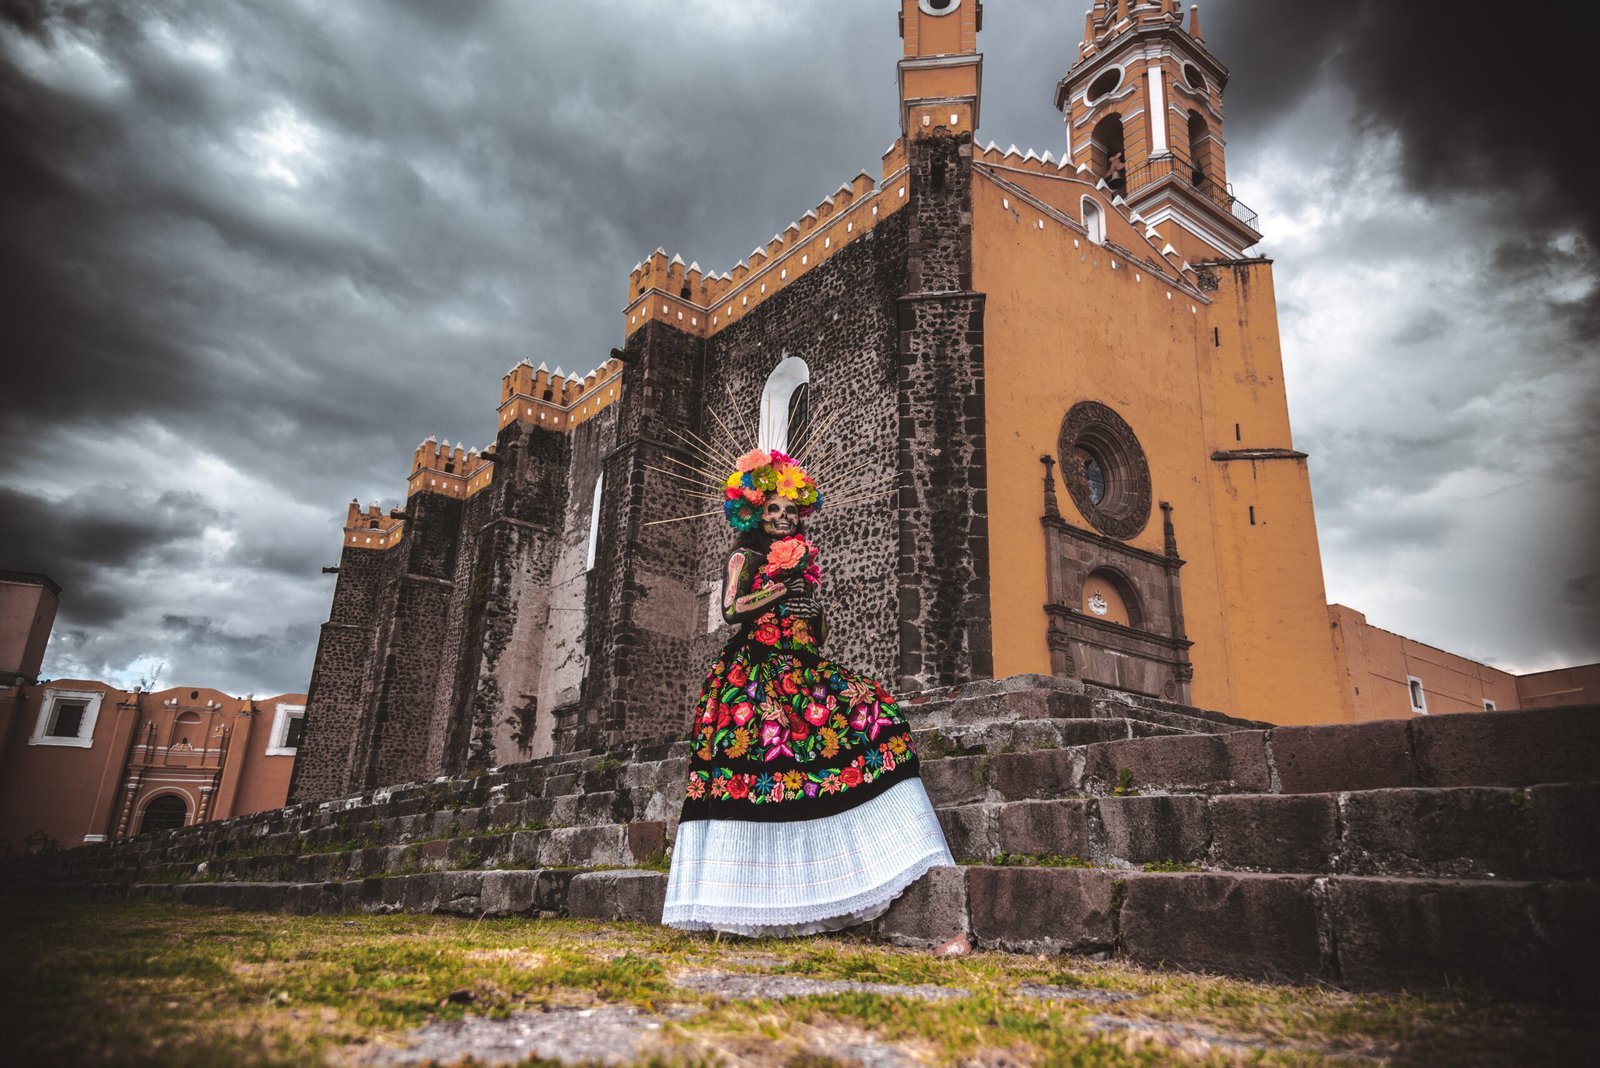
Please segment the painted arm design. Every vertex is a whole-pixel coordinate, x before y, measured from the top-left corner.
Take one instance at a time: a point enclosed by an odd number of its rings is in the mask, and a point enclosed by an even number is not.
[[[755,554],[744,550],[737,550],[729,556],[724,582],[722,605],[725,622],[737,625],[756,618],[776,605],[788,591],[782,583],[772,583],[758,590],[751,589],[759,564]]]

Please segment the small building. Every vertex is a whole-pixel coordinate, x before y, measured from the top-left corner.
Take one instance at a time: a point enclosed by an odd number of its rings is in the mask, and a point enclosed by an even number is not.
[[[1402,718],[1443,713],[1486,712],[1600,704],[1600,663],[1519,675],[1504,671],[1370,624],[1363,613],[1337,603],[1328,606],[1336,665],[1343,687],[1344,719],[1353,721]]]
[[[285,802],[306,705],[304,693],[266,698],[236,697],[211,688],[180,686],[157,691],[125,690],[97,680],[40,680],[38,676],[61,588],[44,575],[0,571],[0,856],[102,841],[281,807]]]

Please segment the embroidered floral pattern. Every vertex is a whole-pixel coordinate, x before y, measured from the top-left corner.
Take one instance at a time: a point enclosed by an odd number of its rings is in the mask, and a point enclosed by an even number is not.
[[[816,649],[809,622],[779,610],[762,615],[726,648],[708,672],[696,714],[695,749],[685,796],[691,801],[745,801],[752,805],[795,805],[795,818],[805,818],[805,800],[846,793],[897,772],[902,775],[913,768],[916,757],[908,726],[891,694],[874,680],[821,657]]]

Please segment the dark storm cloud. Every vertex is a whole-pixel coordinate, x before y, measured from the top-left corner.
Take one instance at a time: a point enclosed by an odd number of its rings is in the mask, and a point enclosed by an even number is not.
[[[8,311],[1,433],[8,444],[7,499],[52,539],[1,518],[0,567],[43,567],[67,587],[51,658],[89,675],[164,658],[171,678],[259,691],[304,687],[318,623],[325,617],[344,506],[352,494],[397,504],[413,446],[427,434],[480,446],[492,438],[498,375],[523,355],[581,373],[618,344],[628,268],[657,245],[723,271],[863,167],[873,174],[895,133],[895,5],[885,0],[707,0],[706,4],[472,2],[0,2],[0,284]],[[1573,189],[1574,159],[1551,150],[1559,107],[1517,117],[1519,80],[1561,99],[1577,76],[1574,65],[1508,56],[1471,17],[1418,4],[1202,4],[1208,44],[1234,71],[1227,98],[1231,169],[1279,150],[1293,167],[1384,130],[1409,189],[1492,200],[1501,229],[1486,231],[1483,262],[1416,269],[1421,297],[1386,328],[1428,417],[1311,426],[1320,514],[1338,542],[1430,549],[1461,530],[1464,514],[1390,499],[1433,491],[1479,453],[1581,455],[1593,436],[1570,424],[1546,425],[1537,450],[1524,432],[1527,398],[1507,397],[1489,436],[1472,394],[1493,372],[1471,352],[1440,373],[1454,307],[1473,303],[1542,330],[1553,321],[1575,338],[1600,336],[1600,304],[1574,280],[1593,276],[1593,224]],[[986,16],[983,137],[1059,153],[1065,141],[1053,87],[1075,58],[1085,0],[990,0]],[[1330,272],[1402,256],[1432,240],[1441,219],[1343,216],[1336,173],[1278,195],[1279,208],[1336,217],[1337,241],[1316,253]],[[1356,101],[1357,121],[1290,125],[1298,104],[1331,84]],[[1358,393],[1373,375],[1334,345],[1317,345],[1307,363],[1332,367],[1330,389]],[[68,528],[98,522],[91,506],[106,483],[123,495],[104,543]],[[1285,328],[1332,298],[1283,286]],[[190,495],[198,506],[167,509],[163,495]],[[1451,281],[1456,304],[1423,298]],[[1523,335],[1573,360],[1546,332]]]
[[[181,544],[200,535],[206,525],[219,517],[198,495],[172,492],[155,493],[131,486],[100,486],[62,500],[52,501],[0,486],[0,557],[7,569],[47,573],[63,587],[62,619],[85,626],[103,626],[119,620],[132,607],[128,596],[107,580],[145,568],[183,562]]]

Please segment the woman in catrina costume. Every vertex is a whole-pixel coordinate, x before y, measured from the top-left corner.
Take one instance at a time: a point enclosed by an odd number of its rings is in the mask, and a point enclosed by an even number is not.
[[[816,482],[784,452],[756,449],[742,456],[726,482],[723,512],[738,536],[725,564],[721,604],[724,619],[739,628],[709,669],[695,714],[691,763],[672,858],[663,922],[677,928],[786,936],[842,929],[881,916],[892,900],[931,867],[954,863],[924,788],[910,729],[888,689],[872,678],[829,660],[820,652],[828,627],[818,597],[821,580],[818,552],[805,536],[804,519],[822,505]],[[946,945],[958,953],[966,944],[960,938]]]

